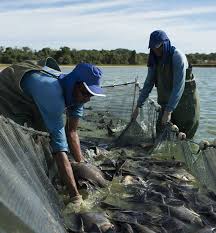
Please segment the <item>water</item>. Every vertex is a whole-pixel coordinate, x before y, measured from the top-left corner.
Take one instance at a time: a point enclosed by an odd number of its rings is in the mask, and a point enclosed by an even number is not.
[[[200,118],[200,125],[198,130],[195,136],[195,140],[198,141],[204,139],[212,140],[212,139],[216,138],[216,97],[215,93],[216,87],[216,68],[198,68],[194,67],[193,72],[195,76],[200,96],[201,107]],[[140,77],[138,80],[142,86],[147,73],[147,68],[142,66],[124,67],[102,67],[104,75],[104,79],[103,80],[102,85],[114,84],[134,81],[136,77]],[[156,99],[156,93],[155,88],[150,95],[151,98]],[[68,73],[72,68],[67,68],[63,70]]]

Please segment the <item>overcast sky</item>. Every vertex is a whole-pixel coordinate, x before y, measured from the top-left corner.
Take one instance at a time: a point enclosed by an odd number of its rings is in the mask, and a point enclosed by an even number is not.
[[[216,0],[109,0],[105,1],[93,0],[86,1],[66,0],[0,0],[0,29],[1,27],[0,45],[7,47],[20,47],[27,46],[33,49],[40,49],[45,47],[58,48],[65,46],[77,49],[112,49],[121,48],[134,49],[138,52],[148,52],[148,46],[149,34],[156,29],[160,29],[166,31],[173,45],[187,53],[193,52],[203,52],[205,53],[216,52]]]

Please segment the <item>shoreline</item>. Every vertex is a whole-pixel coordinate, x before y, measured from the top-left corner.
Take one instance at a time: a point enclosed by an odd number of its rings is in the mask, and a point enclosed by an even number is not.
[[[216,64],[192,64],[192,67],[216,67]]]
[[[134,65],[118,64],[96,64],[96,66],[103,67],[114,67],[118,68],[119,67],[147,67],[147,65],[146,64]],[[198,67],[211,68],[215,68],[216,66],[216,64],[192,64],[191,63],[192,67]],[[75,64],[69,64],[67,65],[59,65],[60,67],[64,67],[66,68],[70,67],[74,67],[77,65]],[[0,64],[0,68],[1,70],[11,65],[12,64]]]
[[[105,67],[147,67],[147,65],[146,64],[134,65],[118,64],[96,64],[96,66]],[[191,64],[193,68],[194,67],[214,67],[212,68],[216,67],[216,64]],[[69,65],[59,65],[62,67],[71,67],[76,66],[76,64],[73,64]]]

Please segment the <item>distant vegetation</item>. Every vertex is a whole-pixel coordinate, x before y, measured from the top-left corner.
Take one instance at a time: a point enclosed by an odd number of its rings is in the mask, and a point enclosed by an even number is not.
[[[145,65],[147,62],[148,54],[144,53],[138,53],[134,50],[123,49],[107,50],[81,50],[71,49],[68,47],[61,47],[58,51],[50,48],[44,48],[38,51],[25,47],[22,48],[0,47],[0,63],[5,64],[9,64],[23,61],[24,60],[35,60],[50,56],[56,59],[59,64],[62,65],[76,64],[80,62],[87,62],[100,65],[104,64],[111,65]],[[212,66],[216,65],[216,53],[205,54],[197,53],[192,54],[187,54],[189,62],[195,65],[207,65]]]

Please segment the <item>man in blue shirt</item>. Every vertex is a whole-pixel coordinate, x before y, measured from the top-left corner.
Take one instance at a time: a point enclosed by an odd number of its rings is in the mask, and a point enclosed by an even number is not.
[[[79,119],[83,114],[83,107],[84,103],[88,102],[92,96],[104,96],[103,92],[100,86],[100,81],[102,77],[102,71],[97,67],[91,64],[85,63],[80,63],[68,74],[62,74],[58,66],[53,59],[48,58],[46,63],[50,63],[52,67],[43,66],[38,63],[34,64],[29,61],[12,65],[3,70],[0,74],[0,113],[9,118],[22,125],[27,122],[27,125],[35,129],[48,131],[50,135],[52,152],[61,176],[67,187],[74,202],[78,202],[82,199],[78,192],[71,165],[67,155],[70,148],[73,153],[74,158],[76,162],[82,162],[84,159],[81,150],[79,137],[77,131]],[[65,131],[65,113],[67,117],[67,137]]]
[[[136,119],[140,108],[148,97],[154,85],[157,87],[158,103],[161,107],[161,112],[158,119],[157,126],[157,132],[161,132],[165,124],[170,121],[178,126],[181,131],[187,134],[187,138],[192,138],[197,130],[199,123],[199,98],[196,89],[195,81],[191,73],[188,72],[188,64],[186,56],[180,51],[171,45],[170,41],[165,32],[158,30],[151,33],[149,43],[150,52],[148,60],[148,73],[137,102],[137,105],[132,115],[132,119]]]

